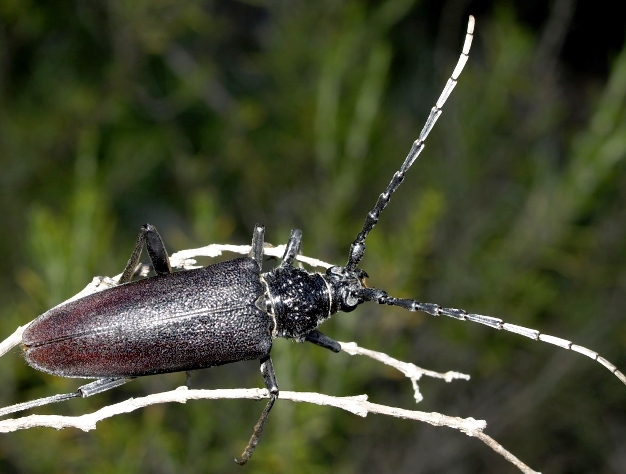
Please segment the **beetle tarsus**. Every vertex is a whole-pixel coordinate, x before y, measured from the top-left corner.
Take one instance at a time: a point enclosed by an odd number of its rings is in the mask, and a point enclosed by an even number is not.
[[[234,459],[240,465],[245,465],[252,455],[257,445],[270,411],[274,404],[277,398],[277,394],[270,394],[270,398],[258,421],[253,430],[253,433],[240,459]]]
[[[270,398],[263,411],[258,421],[254,427],[252,435],[240,459],[234,459],[240,465],[245,465],[252,455],[256,447],[268,416],[278,396],[279,392],[274,369],[270,356],[266,356],[260,360],[261,365],[260,367],[264,383],[269,393]]]

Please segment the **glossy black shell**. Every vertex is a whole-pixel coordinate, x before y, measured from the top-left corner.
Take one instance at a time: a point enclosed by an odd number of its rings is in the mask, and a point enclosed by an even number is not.
[[[32,323],[22,336],[27,363],[38,370],[65,377],[82,377],[91,378],[146,375],[189,370],[225,364],[236,361],[258,359],[268,355],[271,350],[273,322],[270,316],[256,307],[254,303],[264,290],[261,284],[258,265],[251,258],[241,258],[193,270],[168,274],[125,284],[83,298],[46,312]]]

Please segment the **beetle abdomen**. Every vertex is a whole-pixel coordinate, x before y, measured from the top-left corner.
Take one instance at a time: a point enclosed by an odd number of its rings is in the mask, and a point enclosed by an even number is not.
[[[241,258],[194,270],[174,273],[133,282],[94,294],[48,311],[33,322],[24,333],[22,339],[27,363],[38,370],[66,377],[97,377],[136,376],[197,369],[243,360],[257,359],[268,355],[271,348],[272,319],[253,304],[263,291],[258,266],[251,258]]]

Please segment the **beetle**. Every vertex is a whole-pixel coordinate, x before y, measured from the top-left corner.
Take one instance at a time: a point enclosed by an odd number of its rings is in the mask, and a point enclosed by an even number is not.
[[[414,300],[391,297],[382,289],[368,287],[365,282],[368,274],[358,267],[365,253],[367,237],[424,147],[425,140],[442,112],[442,107],[452,91],[467,60],[473,36],[474,18],[470,17],[462,52],[454,70],[403,163],[366,217],[361,230],[351,245],[346,266],[332,266],[324,273],[312,273],[292,265],[301,248],[302,232],[293,229],[280,264],[271,271],[263,272],[264,227],[258,224],[254,226],[251,249],[248,256],[192,270],[173,273],[165,246],[156,228],[149,223],[141,227],[134,249],[117,286],[53,308],[32,322],[22,335],[25,361],[34,368],[58,376],[97,379],[72,393],[57,395],[0,409],[0,416],[25,409],[78,397],[87,397],[116,387],[138,377],[171,372],[187,371],[247,360],[259,360],[263,382],[269,393],[269,399],[238,463],[243,465],[250,459],[269,414],[280,392],[270,354],[274,338],[280,337],[309,342],[334,352],[342,350],[340,344],[317,329],[326,319],[339,312],[349,312],[368,301],[484,324],[579,352],[601,363],[626,384],[626,377],[612,364],[593,351],[532,329],[506,323],[500,319]],[[144,245],[147,250],[156,276],[132,282]]]

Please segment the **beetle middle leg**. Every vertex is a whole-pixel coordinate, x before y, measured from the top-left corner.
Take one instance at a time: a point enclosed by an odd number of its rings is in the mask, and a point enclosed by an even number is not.
[[[260,358],[261,367],[261,371],[264,383],[271,396],[257,423],[253,429],[253,433],[240,459],[234,459],[238,464],[243,465],[249,460],[258,443],[259,437],[263,431],[264,425],[273,406],[278,396],[279,392],[274,369],[271,358],[269,355],[261,359]]]
[[[296,257],[300,251],[302,238],[302,234],[301,230],[297,229],[293,229],[292,231],[284,253],[282,261],[278,267],[284,267],[292,265]]]

